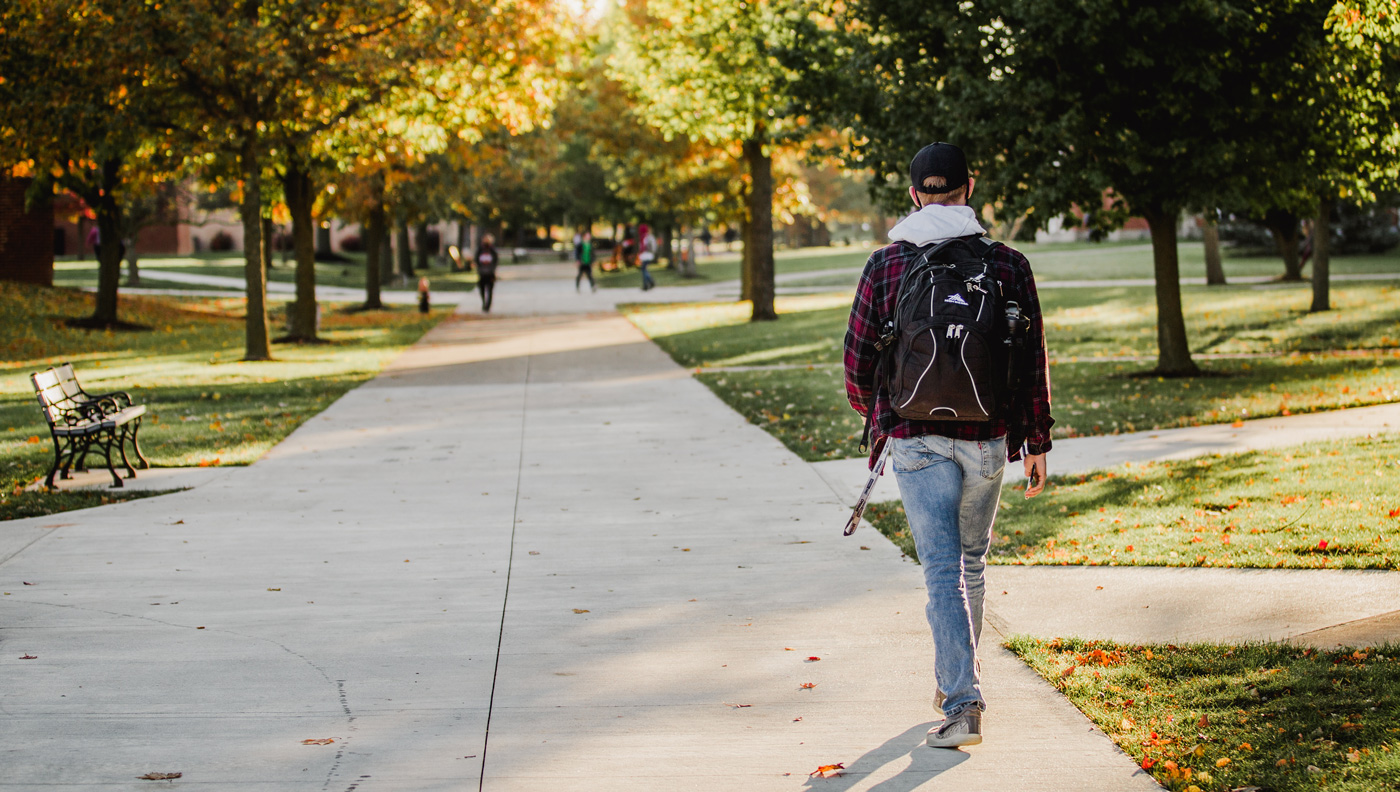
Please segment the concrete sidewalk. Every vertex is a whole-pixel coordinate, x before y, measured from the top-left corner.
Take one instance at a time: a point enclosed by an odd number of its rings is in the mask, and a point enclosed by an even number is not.
[[[1157,786],[1045,682],[988,640],[983,659],[988,699],[987,744],[963,752],[921,747],[931,716],[931,653],[920,572],[877,536],[840,537],[846,510],[814,470],[720,402],[621,318],[610,316],[456,321],[441,325],[372,382],[346,395],[256,463],[182,493],[0,525],[0,725],[1,789],[138,789],[144,772],[182,772],[181,782],[226,789],[439,790],[674,790],[1153,789]],[[851,771],[840,779],[808,779],[816,766],[840,762]]]

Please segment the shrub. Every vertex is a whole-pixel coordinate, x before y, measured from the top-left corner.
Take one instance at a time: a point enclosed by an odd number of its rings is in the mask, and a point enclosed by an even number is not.
[[[364,249],[364,244],[362,238],[357,235],[350,235],[340,239],[339,244],[341,250],[347,252],[362,252]]]
[[[234,241],[232,236],[225,231],[219,231],[210,239],[209,247],[210,251],[223,252],[234,250]]]

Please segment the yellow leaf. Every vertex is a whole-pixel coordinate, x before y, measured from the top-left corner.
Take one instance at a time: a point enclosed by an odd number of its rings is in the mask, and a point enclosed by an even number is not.
[[[574,608],[573,611],[576,614],[581,614],[591,612],[587,609]]]
[[[1231,759],[1228,757],[1222,757],[1216,761],[1215,765],[1219,768],[1223,768],[1231,763]]]

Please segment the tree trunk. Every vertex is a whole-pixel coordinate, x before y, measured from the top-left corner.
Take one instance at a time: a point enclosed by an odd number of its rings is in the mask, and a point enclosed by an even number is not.
[[[424,222],[418,224],[415,230],[416,248],[416,269],[421,270],[429,269],[428,255],[429,257],[428,244],[429,228],[428,223]]]
[[[1176,234],[1178,211],[1153,208],[1144,212],[1150,228],[1153,250],[1159,355],[1156,373],[1163,376],[1193,376],[1201,373],[1191,358],[1182,308],[1179,275],[1179,263]]]
[[[750,255],[752,312],[750,321],[769,321],[777,318],[774,306],[775,291],[774,275],[772,212],[773,190],[772,164],[771,157],[763,150],[765,135],[763,125],[758,124],[754,136],[744,142],[744,152],[752,183],[749,199],[748,213],[750,221],[749,235],[754,248]]]
[[[1213,216],[1208,216],[1205,220],[1203,231],[1206,277],[1207,285],[1226,285],[1226,278],[1223,268],[1220,249],[1218,220]]]
[[[314,255],[317,259],[328,260],[333,257],[331,230],[329,223],[318,224],[315,230],[315,238]]]
[[[371,181],[371,189],[373,205],[366,222],[364,237],[366,256],[366,300],[363,307],[367,310],[376,310],[384,308],[381,297],[381,272],[387,268],[388,263],[383,255],[383,251],[386,234],[386,214],[383,204],[384,183],[382,175],[375,175]]]
[[[96,216],[100,241],[97,253],[98,267],[98,288],[94,312],[88,322],[93,326],[105,327],[118,323],[118,296],[122,259],[121,212],[115,197],[115,188],[119,185],[122,162],[117,159],[108,159],[101,164],[102,192],[92,203]]]
[[[265,269],[270,270],[274,265],[274,254],[275,226],[270,215],[263,215],[260,220],[261,226],[262,261]]]
[[[271,360],[268,321],[266,307],[266,266],[263,260],[264,248],[262,237],[263,227],[261,181],[261,163],[254,142],[250,139],[243,144],[240,156],[240,163],[244,183],[241,210],[244,238],[246,294],[245,343],[245,360]]]
[[[750,230],[752,226],[747,217],[747,211],[748,197],[746,192],[744,199],[745,208],[740,220],[740,231],[739,238],[741,242],[741,287],[740,300],[751,300],[753,295],[753,276],[751,254],[753,248],[750,237]]]
[[[317,340],[315,279],[316,249],[316,227],[313,217],[315,193],[311,174],[301,167],[294,156],[290,156],[284,179],[284,193],[292,221],[293,246],[296,260],[296,299],[291,308],[288,335],[291,339],[308,342]]]
[[[125,240],[126,250],[127,272],[128,276],[127,287],[140,287],[140,274],[138,256],[136,249],[136,239]]]
[[[1281,212],[1270,212],[1266,218],[1266,223],[1275,240],[1276,248],[1283,261],[1285,270],[1282,280],[1292,282],[1303,281],[1299,249],[1299,225],[1298,218],[1290,213]]]
[[[400,220],[397,224],[395,239],[397,265],[397,273],[403,277],[405,283],[411,282],[413,276],[409,226],[406,220]]]
[[[1310,312],[1330,311],[1330,254],[1331,216],[1333,208],[1333,200],[1328,198],[1320,200],[1317,216],[1314,222],[1313,233],[1314,238],[1312,284],[1313,297]]]
[[[660,223],[658,230],[658,258],[663,257],[667,258],[667,268],[679,272],[681,268],[674,251],[673,240],[673,221],[667,218]]]

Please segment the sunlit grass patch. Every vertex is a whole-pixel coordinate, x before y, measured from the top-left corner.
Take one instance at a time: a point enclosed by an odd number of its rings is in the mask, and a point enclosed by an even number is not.
[[[244,362],[243,300],[237,299],[121,298],[120,317],[152,329],[141,331],[93,331],[69,327],[64,320],[91,314],[93,295],[66,289],[50,289],[0,282],[0,462],[0,519],[45,514],[133,496],[127,493],[25,493],[22,488],[46,474],[53,457],[48,433],[28,376],[61,361],[73,362],[81,381],[91,391],[125,390],[149,409],[141,430],[142,448],[156,466],[231,465],[251,463],[302,423],[349,390],[375,375],[381,367],[449,313],[443,309],[425,316],[412,309],[347,313],[329,304],[323,309],[321,345],[274,345],[272,361]]]
[[[1356,792],[1396,788],[1400,781],[1400,649],[1388,645],[1367,650],[1320,651],[1279,645],[1133,645],[1056,638],[1048,641],[1018,635],[1006,645],[1059,690],[1160,783],[1175,792],[1225,792],[1238,789],[1285,791],[1326,789]]]
[[[1023,484],[1005,486],[988,562],[997,564],[1202,566],[1268,568],[1350,568],[1395,569],[1400,562],[1400,435],[1385,435],[1167,462],[1130,463],[1078,476],[1052,476],[1044,494],[1029,500],[1022,498]],[[913,558],[907,523],[899,502],[871,505],[871,522]]]

